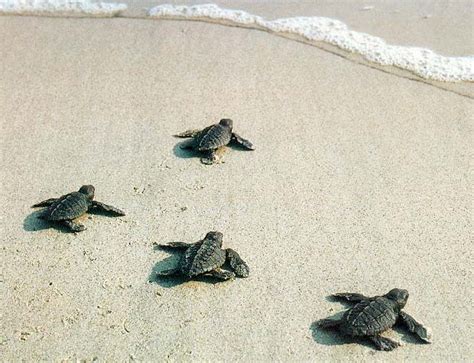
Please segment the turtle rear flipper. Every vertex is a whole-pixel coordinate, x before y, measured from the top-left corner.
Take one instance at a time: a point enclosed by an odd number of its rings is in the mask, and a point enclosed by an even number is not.
[[[335,319],[325,318],[327,319],[322,319],[317,321],[316,324],[319,327],[323,329],[327,329],[336,328],[343,322],[339,319]]]
[[[57,198],[51,198],[46,200],[33,205],[32,208],[43,207],[47,207],[51,205],[59,199]]]
[[[407,328],[410,332],[414,333],[421,339],[425,342],[427,343],[431,343],[432,342],[432,338],[430,329],[426,327],[424,327],[421,323],[417,322],[414,318],[402,310],[399,315],[400,320]]]
[[[192,244],[190,244],[182,242],[169,242],[171,243],[164,244],[160,244],[156,245],[160,248],[165,249],[186,249],[192,246]]]
[[[369,298],[361,294],[355,293],[338,293],[330,295],[330,297],[336,300],[344,300],[350,302],[359,302],[363,300],[369,299]]]
[[[255,150],[255,148],[254,146],[249,140],[245,139],[239,135],[234,132],[233,134],[232,132],[232,142],[236,143],[240,146],[248,150]]]
[[[226,250],[226,259],[232,269],[238,277],[248,277],[249,275],[249,268],[245,261],[241,258],[237,252],[232,249],[228,248]]]
[[[198,129],[191,129],[180,133],[173,135],[174,137],[181,138],[191,138],[196,136],[202,131]]]
[[[375,345],[377,349],[384,351],[390,351],[400,346],[401,344],[388,338],[378,335],[376,336],[372,336],[368,338],[375,344]]]
[[[119,216],[125,216],[125,213],[121,210],[115,207],[96,201],[92,201],[92,207],[99,210],[115,214]]]

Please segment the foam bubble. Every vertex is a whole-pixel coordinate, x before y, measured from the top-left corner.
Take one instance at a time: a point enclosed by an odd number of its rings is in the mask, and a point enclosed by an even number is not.
[[[0,0],[0,14],[21,15],[34,15],[57,16],[83,16],[106,17],[111,17],[116,15],[127,8],[126,4],[112,3],[92,2],[89,0]]]
[[[150,9],[148,16],[158,18],[171,18],[223,20],[238,25],[253,26],[277,33],[289,33],[301,36],[311,41],[318,41],[328,43],[350,52],[358,53],[368,60],[381,65],[393,66],[410,71],[423,78],[446,82],[463,81],[474,81],[474,56],[460,57],[448,57],[439,55],[428,49],[423,48],[389,45],[381,38],[350,30],[346,24],[335,19],[320,17],[302,17],[284,18],[273,20],[267,20],[260,16],[248,13],[240,10],[226,9],[221,8],[214,4],[208,4],[189,6],[164,4]]]

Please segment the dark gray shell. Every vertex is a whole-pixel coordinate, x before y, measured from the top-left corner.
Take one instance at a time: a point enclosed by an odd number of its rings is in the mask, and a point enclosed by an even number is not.
[[[364,300],[358,303],[344,314],[342,318],[341,330],[346,334],[352,336],[374,336],[392,327],[397,320],[399,312],[395,302],[384,297],[375,297],[375,298]]]
[[[45,210],[42,216],[42,218],[53,221],[69,220],[74,219],[86,213],[90,205],[90,202],[85,194],[78,192],[73,192],[68,194],[61,197]]]
[[[231,141],[232,135],[232,128],[224,126],[220,124],[215,124],[204,129],[196,136],[195,140],[196,150],[202,151],[213,150],[226,145]]]
[[[225,263],[226,257],[225,251],[221,249],[219,245],[215,241],[207,240],[203,240],[202,242],[194,244],[189,248],[186,251],[180,262],[180,267],[181,273],[190,277],[202,274],[210,271],[222,266]]]

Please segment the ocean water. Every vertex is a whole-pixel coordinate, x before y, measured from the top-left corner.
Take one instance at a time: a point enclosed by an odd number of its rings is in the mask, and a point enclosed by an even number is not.
[[[358,53],[369,61],[382,65],[389,65],[404,69],[416,74],[422,78],[448,82],[461,81],[474,81],[474,57],[448,57],[439,55],[428,49],[422,48],[391,45],[386,43],[383,39],[368,34],[350,30],[346,24],[338,20],[322,17],[296,17],[268,20],[260,16],[237,10],[221,8],[214,4],[209,4],[189,6],[180,6],[165,4],[150,9],[149,16],[157,18],[172,18],[220,20],[237,25],[253,26],[276,33],[288,33],[301,36],[310,41],[316,41],[328,43],[350,52]]]
[[[388,44],[381,38],[364,33],[351,30],[346,24],[338,20],[324,17],[306,17],[302,16],[269,20],[263,17],[240,10],[221,8],[214,4],[204,4],[191,6],[164,4],[149,9],[147,18],[164,19],[185,19],[218,22],[266,30],[271,33],[297,35],[310,41],[327,43],[349,52],[357,53],[369,61],[384,66],[394,66],[411,72],[425,79],[448,82],[467,81],[474,81],[474,56],[452,57],[440,55],[429,49],[417,47],[400,46]],[[0,0],[0,14],[27,14],[57,16],[70,15],[95,16],[127,16],[121,13],[128,7],[124,4],[114,3],[101,3],[84,0]]]
[[[57,16],[79,16],[102,17],[110,17],[118,15],[122,11],[128,8],[126,4],[114,3],[95,2],[88,0],[0,0],[0,14],[21,15]]]

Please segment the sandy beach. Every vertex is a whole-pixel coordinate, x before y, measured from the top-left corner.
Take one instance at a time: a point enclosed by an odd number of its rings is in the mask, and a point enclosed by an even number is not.
[[[117,18],[107,19],[0,16],[0,36],[1,204],[0,349],[0,361],[265,361],[470,361],[474,360],[472,298],[472,132],[474,87],[472,83],[428,84],[357,63],[322,49],[260,31],[200,22]],[[410,33],[400,23],[403,16],[383,10],[395,8],[394,2],[383,2],[372,11],[377,21],[365,10],[359,18],[347,9],[349,2],[336,5],[291,2],[273,7],[268,3],[235,2],[219,3],[267,16],[312,15],[338,17],[353,27],[389,39],[391,43],[425,46],[447,55],[470,55],[474,49],[469,11],[473,2],[454,2],[445,10],[435,0],[399,8],[412,15]],[[314,321],[344,311],[345,305],[327,300],[330,293],[346,291],[375,295],[387,293],[393,287],[405,288],[411,293],[405,310],[432,328],[434,343],[427,346],[399,329],[386,335],[405,344],[389,354],[314,327]],[[251,277],[223,283],[190,282],[156,279],[155,272],[174,266],[179,257],[154,248],[153,242],[198,241],[211,229],[224,232],[224,246],[236,249],[251,267]],[[96,186],[96,199],[122,208],[128,215],[118,218],[92,214],[82,220],[88,229],[78,234],[66,233],[39,219],[31,204],[79,189],[84,183]],[[230,149],[223,164],[205,167],[195,156],[179,149],[180,140],[170,136],[178,132],[206,126],[226,116],[234,120],[235,130],[257,145],[253,153]],[[142,1],[131,6],[130,15],[154,3]],[[449,29],[449,20],[456,19],[460,27]],[[414,17],[432,14],[424,23]]]

